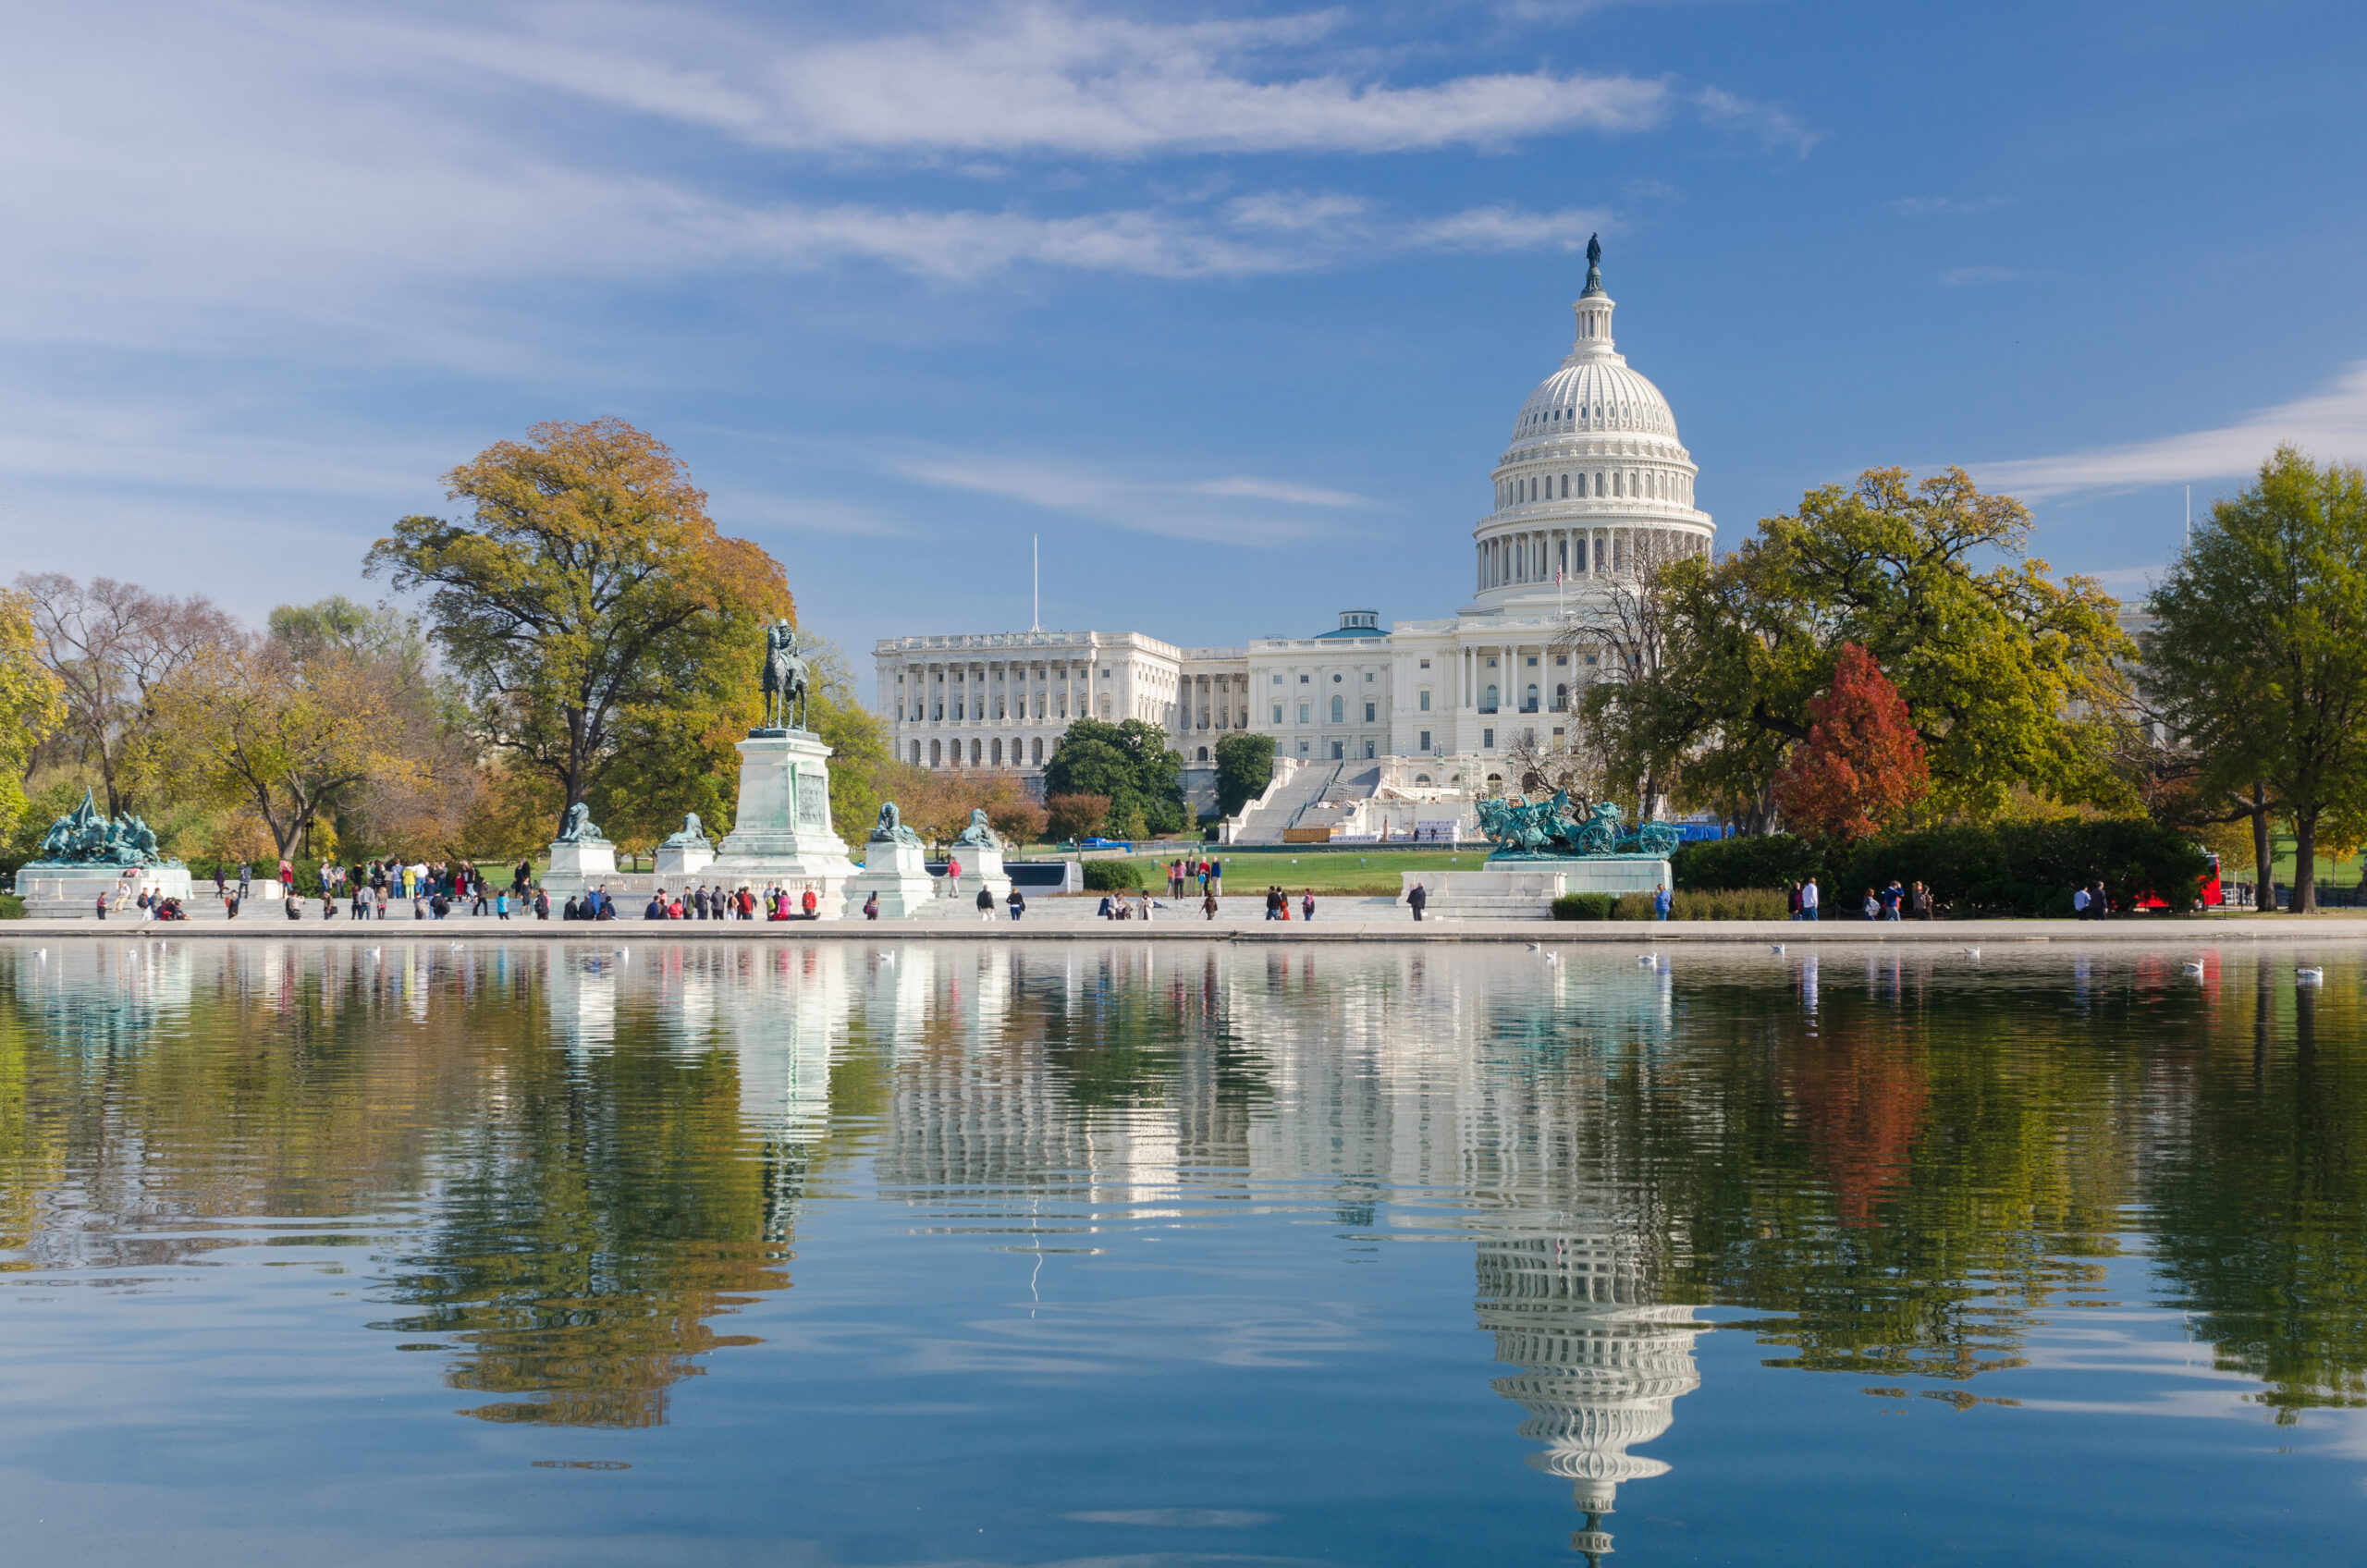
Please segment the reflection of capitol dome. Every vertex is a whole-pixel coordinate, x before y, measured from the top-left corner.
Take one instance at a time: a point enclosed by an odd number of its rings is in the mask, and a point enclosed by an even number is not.
[[[1673,1423],[1674,1400],[1699,1386],[1691,1343],[1703,1326],[1694,1323],[1690,1307],[1650,1304],[1640,1237],[1611,1231],[1594,1235],[1555,1235],[1482,1243],[1478,1252],[1478,1318],[1495,1336],[1497,1359],[1522,1369],[1494,1381],[1494,1389],[1529,1412],[1520,1435],[1546,1445],[1527,1461],[1535,1468],[1573,1481],[1576,1504],[1589,1516],[1572,1544],[1592,1561],[1611,1551],[1611,1535],[1600,1527],[1600,1516],[1613,1512],[1617,1483],[1666,1474],[1666,1463],[1625,1452],[1663,1435]]]

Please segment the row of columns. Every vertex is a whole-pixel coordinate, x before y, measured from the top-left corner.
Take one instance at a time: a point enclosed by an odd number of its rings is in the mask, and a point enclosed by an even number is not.
[[[1644,531],[1635,528],[1544,528],[1495,535],[1479,542],[1478,548],[1478,591],[1518,583],[1552,582],[1557,566],[1565,578],[1581,578],[1633,570],[1636,558],[1635,535]]]
[[[1092,693],[1103,667],[1091,659],[1018,663],[1004,661],[917,664],[907,667],[901,721],[908,723],[981,725],[1018,721],[1052,723],[1092,714]],[[989,686],[1000,682],[1002,712],[989,714]],[[958,668],[966,678],[957,684],[949,678]],[[1011,689],[1015,676],[1021,690],[1014,696]],[[1038,678],[1044,684],[1040,693],[1034,687]],[[957,703],[962,716],[954,717]]]
[[[987,740],[938,739],[908,741],[903,760],[914,766],[936,768],[984,767],[992,769],[1042,766],[1047,747],[1042,737],[1012,737],[1007,743],[1000,738]]]
[[[1577,473],[1576,497],[1641,499],[1690,505],[1692,499],[1690,477],[1677,471],[1649,467],[1594,472],[1591,488],[1584,472]],[[1570,472],[1536,474],[1532,473],[1497,481],[1498,508],[1572,497]]]
[[[1184,675],[1175,712],[1175,730],[1180,733],[1193,730],[1243,729],[1250,727],[1247,676]]]
[[[1520,713],[1526,693],[1520,658],[1532,652],[1539,655],[1539,715],[1554,712],[1554,667],[1548,663],[1553,650],[1545,643],[1534,644],[1473,644],[1460,649],[1461,688],[1458,707],[1475,713],[1482,713],[1487,687],[1492,683],[1498,687],[1497,713]],[[1563,685],[1573,685],[1572,671],[1565,668],[1559,679]],[[1498,660],[1491,681],[1486,659],[1492,655]]]

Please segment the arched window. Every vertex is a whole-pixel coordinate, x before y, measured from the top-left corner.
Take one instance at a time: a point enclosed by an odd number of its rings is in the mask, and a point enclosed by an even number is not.
[[[1418,786],[1427,786],[1432,783],[1431,777],[1425,773],[1416,775],[1415,783]]]
[[[1040,766],[1043,760],[1043,741],[1039,737],[1031,741],[1030,749],[1032,764]]]
[[[1002,765],[1002,742],[999,738],[990,742],[990,761],[993,766],[999,767]]]
[[[1208,761],[1208,749],[1205,746],[1197,747],[1196,760],[1204,763]]]
[[[1566,499],[1570,494],[1570,482],[1568,473],[1560,476],[1560,496]]]
[[[922,743],[916,740],[911,743],[911,762],[914,766],[920,766],[922,760]]]
[[[1614,496],[1624,496],[1625,492],[1624,488],[1625,477],[1621,472],[1614,471],[1613,476]]]
[[[1539,687],[1532,683],[1527,686],[1523,708],[1524,712],[1534,712],[1538,710],[1539,695]]]
[[[1344,721],[1344,703],[1343,697],[1336,695],[1331,699],[1331,720],[1334,725]]]
[[[1604,472],[1598,471],[1594,476],[1593,493],[1598,498],[1606,495]]]
[[[970,764],[975,766],[979,765],[981,761],[981,743],[975,740],[970,742]]]
[[[942,741],[933,741],[929,742],[929,766],[939,767],[943,766],[942,751]]]
[[[1568,707],[1568,688],[1566,684],[1556,684],[1553,702],[1553,710],[1557,712],[1566,711]]]
[[[1485,686],[1483,697],[1482,712],[1495,712],[1498,706],[1498,687],[1492,684]]]

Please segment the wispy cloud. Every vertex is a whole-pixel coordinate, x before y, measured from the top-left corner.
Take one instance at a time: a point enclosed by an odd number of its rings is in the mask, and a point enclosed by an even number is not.
[[[1126,530],[1209,543],[1274,546],[1337,534],[1341,525],[1319,513],[1378,508],[1380,503],[1354,493],[1249,476],[1171,481],[1147,479],[1060,459],[995,455],[933,447],[914,447],[883,456],[881,466],[902,479],[938,488],[991,496]]]
[[[1810,129],[1785,109],[1740,97],[1717,87],[1706,87],[1694,92],[1692,103],[1705,124],[1743,131],[1769,147],[1784,149],[1804,158],[1824,136],[1822,132]]]
[[[1380,505],[1373,498],[1349,492],[1259,478],[1232,477],[1187,483],[1181,488],[1198,495],[1274,500],[1295,505],[1331,508],[1370,508]]]
[[[1973,215],[1996,210],[2010,204],[2011,198],[1997,196],[1969,199],[1936,196],[1898,197],[1889,203],[1894,212],[1907,216],[1942,215]]]
[[[1982,483],[2030,498],[2083,491],[2242,477],[2251,475],[2281,442],[2291,442],[2320,460],[2367,462],[2367,360],[2353,363],[2326,391],[2259,410],[2223,426],[2144,441],[2062,455],[1985,464],[1972,471]]]
[[[668,7],[527,10],[504,22],[456,29],[282,12],[285,28],[341,36],[376,55],[470,69],[724,133],[758,147],[817,152],[1136,157],[1172,153],[1403,152],[1461,145],[1494,146],[1549,133],[1634,131],[1660,123],[1670,105],[1666,84],[1621,75],[1490,72],[1404,86],[1305,67],[1306,47],[1339,28],[1343,14],[1329,10],[1257,20],[1144,22],[1039,3],[961,11],[950,25],[835,39],[794,23],[771,28]]]
[[[740,534],[775,531],[880,538],[909,538],[919,532],[905,519],[874,507],[825,497],[779,496],[742,490],[720,490],[710,494],[708,511],[726,533]]]

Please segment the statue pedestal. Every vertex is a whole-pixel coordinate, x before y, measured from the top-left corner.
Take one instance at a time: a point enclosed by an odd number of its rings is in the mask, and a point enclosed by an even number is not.
[[[686,883],[701,875],[716,860],[716,851],[705,843],[677,844],[667,842],[658,845],[654,851],[655,876],[659,886],[670,886]]]
[[[1012,885],[1004,866],[1003,852],[1000,847],[958,842],[950,847],[950,861],[962,866],[961,887],[952,896],[974,903],[979,879],[983,880],[999,902],[1008,897]]]
[[[757,730],[737,744],[742,759],[736,824],[704,871],[708,881],[732,890],[744,887],[758,893],[775,886],[787,889],[795,907],[809,888],[816,894],[818,918],[834,920],[843,916],[845,888],[856,870],[831,826],[827,744],[807,731]]]
[[[96,901],[102,891],[108,895],[111,906],[109,918],[136,919],[139,912],[134,905],[141,890],[181,900],[186,909],[190,900],[191,881],[186,866],[178,864],[136,866],[92,864],[61,865],[27,864],[18,873],[16,886],[24,901],[27,919],[96,918]],[[279,891],[275,880],[271,891]]]
[[[874,839],[865,845],[865,863],[846,886],[846,914],[849,919],[862,918],[862,908],[868,896],[877,894],[880,918],[901,918],[918,913],[937,896],[936,881],[927,872],[921,845]]]
[[[617,875],[614,845],[609,840],[553,841],[548,850],[548,868],[542,879],[542,886],[556,899],[579,894],[614,879]]]

